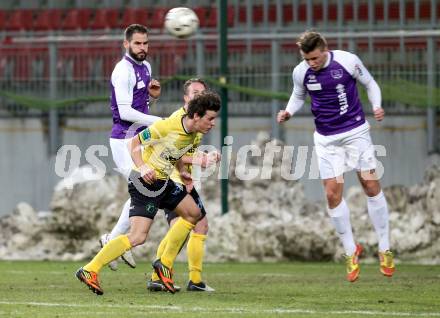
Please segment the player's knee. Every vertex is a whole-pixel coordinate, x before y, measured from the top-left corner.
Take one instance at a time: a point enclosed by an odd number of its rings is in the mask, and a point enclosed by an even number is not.
[[[195,224],[202,218],[201,211],[201,210],[197,208],[198,209],[191,210],[190,215],[191,219],[192,217],[195,223],[193,224]]]
[[[379,194],[380,190],[381,190],[379,182],[375,181],[364,181],[363,186],[365,194],[369,197],[373,197]]]
[[[209,229],[208,222],[204,220],[207,218],[205,217],[200,221],[198,222],[193,230],[195,233],[200,234],[207,235]]]
[[[145,233],[129,233],[128,236],[129,241],[132,246],[133,247],[144,244],[146,240],[147,236]]]
[[[189,222],[193,224],[195,224],[200,220],[201,216],[201,212],[199,208],[194,208],[196,209],[187,209],[182,217]]]
[[[326,192],[326,196],[328,204],[331,208],[335,207],[340,203],[342,199],[342,195],[340,192],[333,189],[327,189]]]

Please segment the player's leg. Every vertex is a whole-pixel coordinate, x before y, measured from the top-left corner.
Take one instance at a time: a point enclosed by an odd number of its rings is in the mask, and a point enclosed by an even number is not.
[[[194,227],[201,215],[201,211],[191,196],[187,194],[179,203],[174,210],[180,217],[170,229],[168,233],[168,241],[163,252],[161,256],[161,261],[168,267],[172,268],[173,263],[175,258],[183,245],[190,232]]]
[[[143,217],[133,217],[131,221],[132,229],[128,235],[121,235],[107,243],[90,262],[76,272],[76,277],[85,284],[95,293],[99,295],[103,295],[103,291],[100,285],[98,276],[101,269],[111,261],[118,258],[125,252],[133,247],[143,243],[145,240],[150,227],[152,223],[152,219],[148,219]]]
[[[150,280],[147,281],[147,289],[153,292],[160,291],[167,291],[166,287],[162,283],[157,273],[153,270]],[[175,212],[168,209],[164,209],[164,213],[167,220],[168,225],[171,227],[177,220],[178,216]],[[168,241],[168,231],[165,237],[161,241],[157,249],[156,254],[156,259],[160,259],[161,255],[162,255]],[[180,291],[180,287],[175,285],[174,286],[176,292]]]
[[[350,212],[346,203],[343,197],[343,187],[344,183],[343,174],[345,170],[345,152],[340,142],[337,138],[325,136],[319,134],[315,132],[314,137],[315,149],[317,156],[320,176],[323,180],[324,188],[328,207],[327,212],[345,250],[347,275],[347,280],[353,282],[359,277],[359,271],[358,258],[361,252],[361,247],[356,245],[353,237],[352,228],[350,220]]]
[[[361,184],[367,197],[367,204],[369,216],[377,235],[379,248],[380,270],[385,276],[392,276],[395,270],[394,259],[393,254],[390,250],[389,229],[389,213],[386,199],[373,169],[369,171],[358,172],[358,177]]]
[[[393,254],[390,250],[389,229],[389,213],[387,203],[376,172],[377,161],[375,155],[375,151],[368,128],[356,134],[349,143],[359,152],[359,159],[356,168],[358,171],[358,178],[367,197],[367,205],[370,218],[378,238],[380,265],[380,271],[386,276],[392,276],[395,270],[394,263]]]
[[[215,291],[212,287],[208,286],[202,279],[203,261],[205,245],[205,241],[207,236],[208,230],[208,220],[205,215],[196,225],[194,229],[191,233],[188,241],[187,248],[188,261],[189,273],[189,280],[187,288],[188,291],[202,291],[211,292]]]
[[[360,245],[356,245],[353,237],[352,228],[350,220],[350,212],[346,203],[342,196],[343,188],[343,184],[339,182],[338,183],[336,178],[324,179],[324,185],[328,206],[328,214],[330,215],[331,221],[337,233],[344,248],[345,252],[347,276],[348,281],[353,282],[359,277],[360,267],[359,269],[358,259],[362,251],[362,247]]]
[[[133,165],[133,163],[127,147],[127,140],[110,138],[110,145],[112,156],[116,166],[116,170],[123,175],[127,179]],[[124,204],[120,215],[117,222],[109,234],[103,234],[100,239],[101,247],[111,240],[119,236],[120,235],[128,233],[130,227],[129,212],[131,201],[129,198]],[[122,255],[122,258],[126,264],[132,268],[136,268],[136,264],[131,249]],[[109,267],[113,270],[117,270],[117,259],[109,263]]]
[[[189,280],[187,288],[188,291],[206,291],[211,292],[216,290],[209,286],[202,280],[203,260],[205,247],[205,243],[207,236],[209,227],[205,209],[202,201],[196,189],[194,187],[190,194],[193,198],[201,210],[202,215],[202,219],[198,221],[190,235],[187,245],[187,250],[189,273]]]
[[[172,277],[172,270],[175,258],[182,247],[188,235],[201,216],[201,212],[199,208],[192,197],[188,195],[184,187],[169,180],[168,183],[167,189],[161,201],[161,208],[166,208],[170,210],[174,210],[180,217],[170,229],[167,234],[168,238],[165,248],[160,258],[153,263],[153,267],[162,282],[169,291],[173,293],[175,292]]]
[[[129,182],[128,188],[132,203],[130,207],[130,232],[126,235],[121,235],[108,242],[88,264],[78,270],[76,274],[77,278],[88,286],[95,293],[102,295],[103,291],[99,284],[98,276],[101,269],[110,262],[119,257],[125,252],[133,247],[144,243],[157,210],[158,202],[158,197],[148,197],[139,192],[133,182]],[[139,173],[134,173],[132,178],[141,179]],[[144,184],[144,186],[149,187],[149,185]]]
[[[131,228],[129,233],[121,235],[107,243],[89,264],[83,267],[85,269],[98,273],[104,265],[108,264],[111,260],[115,259],[121,255],[127,250],[133,247],[140,245],[144,243],[152,223],[154,219],[144,216],[133,216],[130,218]]]
[[[328,179],[324,179],[323,181],[328,207],[327,211],[331,219],[331,221],[335,229],[338,234],[345,251],[346,255],[353,255],[356,249],[356,245],[353,238],[352,229],[350,219],[350,213],[347,205],[345,201],[342,196],[343,190],[343,184],[338,182],[337,182],[336,178],[332,178]]]
[[[152,219],[138,216],[131,217],[131,229],[129,235],[121,235],[114,239],[109,241],[91,261],[77,271],[76,275],[78,279],[86,284],[91,290],[99,295],[103,295],[103,291],[100,286],[98,278],[99,273],[102,267],[121,256],[125,252],[133,247],[144,243],[147,236],[147,234],[152,223]]]
[[[100,240],[101,248],[111,240],[119,236],[120,235],[128,233],[130,227],[129,214],[129,210],[131,202],[129,198],[125,203],[122,210],[121,214],[116,224],[110,233],[106,233],[101,236]],[[136,266],[136,264],[131,252],[132,251],[127,251],[122,257],[125,263],[134,269]],[[118,264],[116,260],[109,263],[109,267],[116,272]]]
[[[116,224],[109,235],[109,238],[112,239],[120,235],[128,232],[130,228],[130,224],[129,222],[127,226],[127,220],[129,220],[129,213],[131,202],[129,198],[125,203],[122,210],[121,214]],[[131,250],[130,250],[126,252],[121,256],[122,259],[129,267],[134,268],[136,267],[136,263],[135,261]]]

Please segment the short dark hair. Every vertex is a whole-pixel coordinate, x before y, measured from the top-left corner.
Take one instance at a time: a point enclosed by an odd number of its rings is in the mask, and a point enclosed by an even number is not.
[[[189,102],[187,116],[192,119],[196,113],[199,117],[203,117],[209,109],[216,112],[220,110],[221,103],[220,98],[218,94],[212,91],[204,91]]]
[[[325,38],[319,33],[314,31],[309,30],[301,34],[296,44],[298,45],[299,49],[305,53],[309,53],[313,51],[317,48],[323,50],[328,47],[327,46],[327,42]]]
[[[205,90],[209,88],[206,82],[200,78],[191,78],[186,81],[183,86],[184,94],[185,95],[189,94],[188,93],[188,90],[189,86],[193,83],[199,83],[203,85],[205,89]]]
[[[124,34],[125,36],[125,40],[130,41],[131,41],[134,33],[148,34],[148,29],[146,26],[139,24],[131,24],[125,29]]]

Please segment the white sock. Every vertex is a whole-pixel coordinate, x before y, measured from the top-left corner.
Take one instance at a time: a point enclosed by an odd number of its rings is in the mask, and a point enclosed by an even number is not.
[[[389,240],[389,214],[386,199],[382,190],[379,194],[373,197],[368,197],[368,212],[372,223],[375,229],[376,233],[378,237],[379,247],[379,251],[382,252],[388,251],[390,247]]]
[[[116,224],[112,230],[109,236],[110,240],[115,238],[122,234],[126,234],[129,230],[130,227],[129,212],[131,201],[129,198],[125,203],[122,210],[121,214]]]
[[[332,209],[328,208],[328,212],[331,218],[331,221],[335,228],[337,232],[345,250],[346,254],[350,256],[355,253],[356,247],[353,237],[352,228],[350,220],[350,213],[347,205],[344,199],[342,199],[341,203],[336,207]]]

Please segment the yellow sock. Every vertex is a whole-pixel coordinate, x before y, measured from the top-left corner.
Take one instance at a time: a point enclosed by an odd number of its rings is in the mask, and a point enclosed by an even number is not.
[[[159,245],[157,250],[156,257],[158,259],[160,259],[164,251],[168,241],[168,232],[167,234],[162,240]],[[154,281],[155,281],[159,280],[159,276],[157,275],[155,271],[153,271],[151,276],[151,280]]]
[[[160,280],[159,276],[157,275],[155,271],[153,271],[151,275],[151,281],[154,281],[152,282]]]
[[[157,250],[156,254],[156,258],[159,259],[160,259],[165,249],[168,242],[168,231],[167,233],[160,243]]]
[[[132,248],[127,235],[121,235],[108,242],[98,253],[92,260],[92,261],[83,267],[87,271],[92,271],[98,273],[102,268],[104,266],[121,255],[128,250]]]
[[[201,275],[203,262],[204,250],[204,243],[207,236],[202,234],[191,232],[189,240],[187,246],[187,251],[189,271],[189,278],[192,282],[196,283],[200,283],[202,280]]]
[[[172,268],[175,259],[190,232],[194,227],[194,225],[187,221],[182,218],[178,218],[180,219],[172,226],[168,232],[167,237],[168,235],[168,241],[160,259],[162,263],[169,268]]]

